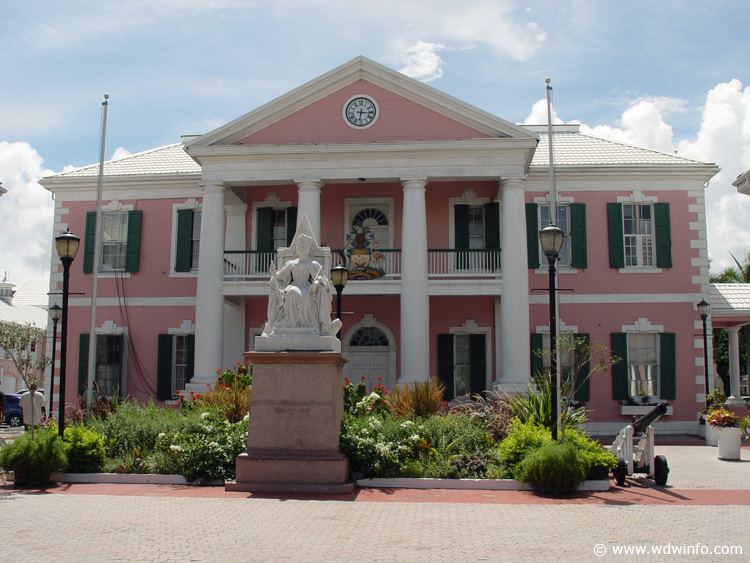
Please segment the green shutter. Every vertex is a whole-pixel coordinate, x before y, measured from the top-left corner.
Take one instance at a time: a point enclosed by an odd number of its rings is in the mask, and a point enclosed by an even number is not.
[[[162,401],[172,399],[173,395],[172,382],[173,336],[169,334],[158,334],[157,365],[157,399]]]
[[[454,247],[458,250],[464,250],[469,248],[469,240],[470,236],[469,231],[469,205],[454,205]]]
[[[89,334],[80,334],[79,341],[78,372],[78,395],[83,397],[88,380],[88,367],[89,347],[90,341]]]
[[[659,368],[660,390],[660,398],[667,400],[672,400],[676,399],[676,337],[674,333],[662,333],[660,336],[660,364]]]
[[[128,227],[126,253],[126,262],[125,271],[133,273],[138,272],[139,266],[140,245],[142,222],[142,211],[138,210],[128,211]]]
[[[272,252],[272,215],[273,209],[270,207],[265,207],[257,209],[257,250],[261,252]]]
[[[576,359],[575,365],[580,366],[575,383],[574,381],[575,388],[573,398],[577,401],[585,402],[590,400],[590,382],[589,378],[590,370],[590,357],[580,357]],[[585,343],[582,351],[588,354],[590,351],[590,338],[589,334],[575,334],[575,339],[582,339]]]
[[[500,249],[500,235],[499,212],[499,203],[495,202],[484,204],[485,228],[485,248],[488,249],[496,250]]]
[[[87,212],[86,215],[84,243],[83,273],[93,273],[93,266],[95,246],[96,224],[96,212]]]
[[[531,372],[531,377],[536,381],[538,381],[545,376],[544,361],[541,351],[544,349],[543,340],[543,335],[538,333],[531,333],[531,355],[530,360]]]
[[[656,265],[660,268],[672,268],[671,245],[672,247],[671,238],[670,209],[669,203],[654,203],[655,232],[656,248]]]
[[[538,208],[538,204],[528,202],[525,206],[525,213],[527,236],[527,245],[528,269],[535,269],[540,266],[539,245],[538,239],[539,233]]]
[[[177,212],[177,237],[175,253],[175,272],[189,272],[191,268],[192,234],[193,214],[193,209],[179,209]]]
[[[627,337],[626,333],[611,333],[611,352],[613,356],[617,356],[620,360],[612,366],[612,379],[613,399],[618,400],[626,399],[628,395],[628,369],[627,346]]]
[[[187,337],[187,353],[188,357],[187,360],[188,362],[186,368],[186,383],[191,381],[194,375],[195,365],[195,334],[188,334]]]
[[[486,359],[486,338],[485,334],[469,334],[470,354],[470,391],[472,396],[476,394],[482,394],[486,389],[486,376],[487,372]]]
[[[610,265],[611,268],[622,268],[625,266],[624,245],[624,239],[622,213],[622,204],[609,202],[607,207]]]
[[[298,207],[288,207],[286,217],[286,225],[287,229],[286,238],[287,245],[291,246],[294,237],[296,233],[298,212]]]
[[[569,206],[570,211],[571,227],[570,233],[571,243],[571,267],[584,269],[587,268],[587,246],[586,223],[586,208],[585,204],[577,203],[571,203]]]
[[[445,386],[444,400],[447,401],[454,399],[454,352],[453,335],[449,334],[438,334],[438,378],[442,381]]]

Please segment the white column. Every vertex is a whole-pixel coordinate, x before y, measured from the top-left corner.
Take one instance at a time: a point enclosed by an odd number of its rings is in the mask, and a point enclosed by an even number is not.
[[[224,299],[222,288],[223,274],[225,219],[224,199],[226,187],[219,185],[202,186],[203,197],[199,263],[197,285],[196,317],[195,372],[191,383],[186,386],[187,390],[205,391],[205,383],[213,383],[216,379],[216,370],[223,368],[223,332]]]
[[[237,361],[243,359],[242,353],[248,349],[248,344],[245,331],[245,298],[240,297],[231,302],[224,300],[224,316],[223,320],[224,330],[223,355],[227,368]],[[247,204],[241,201],[231,191],[227,191],[225,195],[226,228],[225,235],[225,250],[246,250],[246,224]]]
[[[320,200],[321,190],[324,184],[321,180],[295,180],[298,187],[298,211],[297,226],[303,215],[307,215],[312,230],[318,244],[321,244],[320,235],[321,216],[320,213]]]
[[[429,377],[429,310],[426,202],[426,178],[418,179],[402,179],[403,191],[403,206],[401,256],[401,288],[400,311],[401,318],[400,383],[416,381],[427,381]]]
[[[502,289],[500,319],[500,327],[502,347],[501,356],[501,369],[497,381],[497,385],[524,386],[530,377],[530,333],[527,245],[524,190],[525,178],[503,180],[500,187],[502,200],[501,233]]]
[[[725,391],[729,395],[726,404],[732,406],[744,406],[744,402],[741,397],[740,382],[740,365],[739,342],[739,331],[741,326],[727,327],[728,335],[729,361],[730,381],[730,389]]]

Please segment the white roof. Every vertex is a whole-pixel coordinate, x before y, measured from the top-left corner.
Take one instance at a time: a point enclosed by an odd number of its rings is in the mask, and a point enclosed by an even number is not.
[[[580,132],[565,131],[554,133],[554,158],[556,167],[642,166],[667,166],[690,167],[695,166],[706,167],[705,163],[674,155],[598,138]],[[175,175],[200,175],[201,166],[186,153],[181,142],[135,154],[118,160],[105,162],[104,176]],[[540,141],[531,163],[532,168],[547,168],[549,161],[548,134],[539,132]],[[54,178],[96,177],[99,171],[99,165],[95,164],[55,175]]]
[[[164,146],[130,155],[125,158],[104,162],[104,176],[126,176],[163,174],[161,175],[201,174],[201,167],[183,149],[182,142],[170,145]],[[79,177],[97,177],[99,173],[99,163],[56,174],[54,178]]]
[[[750,316],[750,284],[738,283],[718,283],[716,284],[711,284],[710,293],[708,300],[711,306],[710,313],[712,317],[727,317]]]
[[[13,304],[16,305],[20,304],[32,306],[43,309],[46,311],[49,305],[49,299],[48,295],[49,289],[49,281],[45,280],[31,280],[26,282],[13,294]]]
[[[12,323],[22,325],[30,324],[35,327],[43,330],[46,329],[48,318],[48,313],[46,309],[41,309],[34,306],[22,304],[16,304],[10,305],[4,301],[0,301],[0,323],[7,324]]]
[[[553,155],[555,166],[601,166],[634,165],[705,166],[705,163],[671,154],[599,138],[579,131],[577,126],[557,126],[558,131],[553,131]],[[549,164],[549,136],[545,126],[532,126],[528,128],[538,133],[540,141],[531,163],[532,167],[548,168]]]

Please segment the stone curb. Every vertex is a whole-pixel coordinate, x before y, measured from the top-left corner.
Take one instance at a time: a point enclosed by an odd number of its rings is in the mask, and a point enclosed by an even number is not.
[[[178,475],[144,474],[91,473],[53,473],[50,478],[51,481],[55,481],[63,483],[94,483],[117,484],[150,484],[173,485],[193,485],[194,483],[186,480],[184,476]],[[224,482],[218,480],[207,484],[210,485],[223,485]]]
[[[399,488],[422,489],[444,489],[477,490],[526,491],[534,490],[530,485],[510,479],[500,479],[496,480],[484,479],[421,479],[399,478],[391,479],[377,478],[375,479],[360,479],[356,481],[357,486],[364,488]],[[577,491],[608,491],[611,485],[610,479],[586,481],[578,487]]]

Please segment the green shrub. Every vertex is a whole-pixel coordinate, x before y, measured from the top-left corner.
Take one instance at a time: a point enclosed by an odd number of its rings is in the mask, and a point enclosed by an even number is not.
[[[192,413],[184,414],[176,409],[158,407],[152,403],[145,405],[129,401],[120,405],[116,412],[110,414],[104,419],[92,419],[88,425],[90,429],[104,436],[109,458],[115,458],[136,453],[135,457],[142,458],[141,454],[153,451],[159,434],[164,433],[177,432],[185,425],[187,420],[197,417],[199,413]]]
[[[552,425],[552,418],[551,414],[552,396],[549,380],[541,377],[537,382],[537,388],[529,382],[525,391],[508,394],[507,401],[515,416],[523,422],[530,422],[542,425],[550,429]],[[582,430],[587,418],[588,411],[580,409],[569,409],[565,421],[566,429]],[[558,413],[562,412],[562,408],[558,408]]]
[[[174,433],[171,438],[168,434],[159,438],[159,451],[174,453],[175,463],[179,465],[181,474],[189,481],[202,484],[217,480],[227,481],[235,478],[235,463],[237,456],[245,450],[247,445],[247,417],[238,423],[229,423],[221,414],[205,412],[199,418],[190,420],[180,433]]]
[[[535,489],[547,492],[561,493],[574,491],[585,479],[588,468],[586,459],[574,445],[570,443],[558,444],[560,443],[549,442],[528,454],[520,463],[518,473],[521,481],[530,483]]]
[[[379,383],[373,387],[372,392],[368,393],[365,383],[366,376],[362,376],[361,380],[357,385],[353,385],[348,378],[345,378],[344,393],[344,414],[349,414],[357,416],[361,415],[384,414],[388,412],[387,403],[385,397],[387,393],[385,386]]]
[[[348,457],[351,472],[362,473],[365,478],[391,478],[401,476],[402,469],[417,447],[417,443],[421,440],[419,424],[411,420],[399,421],[391,417],[374,415],[368,416],[360,416],[344,415],[340,440],[341,451]]]
[[[608,478],[611,468],[615,466],[617,462],[616,458],[610,451],[606,450],[596,441],[581,432],[573,430],[567,430],[565,434],[565,443],[574,446],[585,459],[588,467],[586,477],[589,480],[602,480]]]
[[[500,459],[510,477],[523,482],[523,476],[520,470],[520,464],[528,454],[538,449],[545,444],[552,443],[549,429],[533,421],[523,422],[515,417],[511,422],[511,429],[506,439],[501,442],[498,451]]]
[[[509,406],[507,393],[487,390],[483,394],[475,394],[472,401],[458,405],[452,408],[451,412],[468,413],[472,418],[476,418],[481,420],[485,423],[487,432],[498,442],[501,442],[507,435],[510,429],[510,422],[514,415],[513,409]]]
[[[89,473],[100,472],[103,466],[106,456],[104,440],[103,436],[83,426],[65,427],[64,434],[64,441],[68,444],[67,457],[68,462],[66,470],[70,472]]]
[[[11,443],[6,445],[0,449],[0,467],[6,471],[14,471],[14,485],[31,485],[48,482],[51,474],[62,470],[67,463],[66,452],[67,446],[59,436],[56,425],[52,424],[35,430],[33,440],[31,431],[19,436]]]

